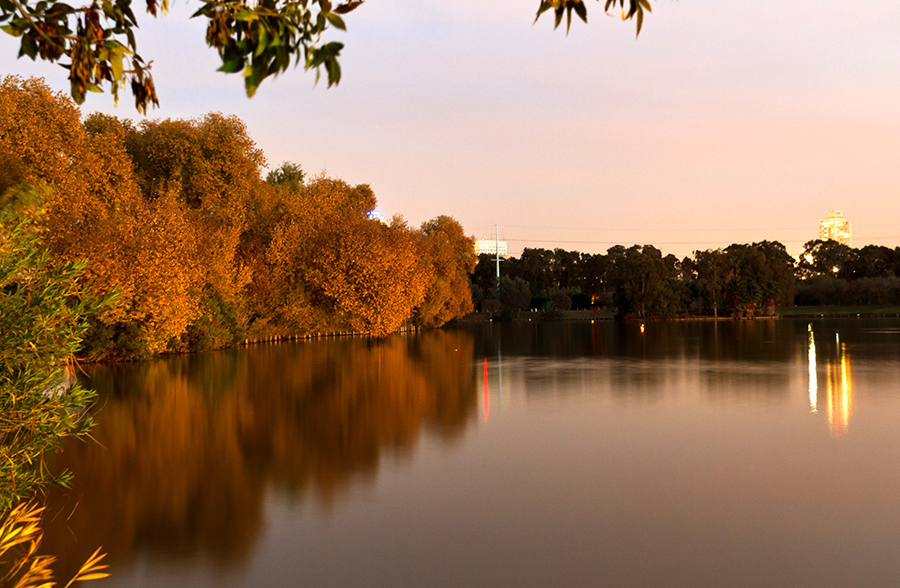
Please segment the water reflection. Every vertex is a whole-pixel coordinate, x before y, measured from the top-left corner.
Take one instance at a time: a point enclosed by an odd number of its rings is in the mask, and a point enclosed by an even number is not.
[[[834,437],[838,438],[847,431],[851,417],[852,403],[852,389],[850,373],[850,359],[844,343],[838,343],[840,354],[839,358],[826,367],[828,375],[826,390],[827,395],[828,417]]]
[[[889,547],[900,522],[895,496],[900,474],[895,416],[900,408],[900,329],[900,321],[763,321],[684,323],[614,323],[492,324],[377,343],[352,339],[260,347],[95,370],[93,382],[103,394],[95,434],[102,444],[74,444],[60,457],[75,473],[76,491],[52,497],[46,547],[70,569],[99,544],[110,550],[114,585],[229,586],[318,585],[349,586],[552,586],[796,586],[801,576],[811,585],[893,585],[900,568]],[[843,566],[836,552],[868,568]],[[837,452],[828,433],[845,439]]]
[[[353,483],[375,479],[383,454],[407,455],[425,431],[446,443],[457,440],[477,411],[472,337],[462,332],[436,332],[417,337],[394,337],[380,343],[357,339],[254,347],[230,352],[179,357],[128,366],[93,366],[90,383],[102,394],[93,442],[73,444],[65,448],[60,464],[75,473],[76,491],[51,495],[44,549],[59,556],[63,578],[85,559],[84,549],[103,544],[113,562],[133,559],[137,553],[174,558],[203,558],[217,567],[240,566],[263,527],[264,498],[271,489],[295,497],[309,496],[325,510]]]
[[[837,439],[847,432],[851,417],[853,406],[853,389],[851,369],[851,357],[847,350],[846,343],[840,341],[840,332],[835,332],[835,353],[830,357],[826,355],[821,367],[825,374],[825,402],[827,409],[827,417],[833,437]],[[812,323],[808,327],[809,336],[808,351],[809,375],[809,399],[811,412],[817,413],[818,399],[818,368],[814,333]]]
[[[809,337],[808,364],[809,383],[808,390],[810,407],[811,413],[817,413],[817,370],[815,341],[811,323],[808,327]]]
[[[727,321],[663,322],[643,323],[631,322],[617,324],[607,320],[593,323],[567,322],[490,323],[472,328],[476,335],[476,352],[479,358],[498,356],[501,340],[504,360],[518,356],[559,358],[590,357],[644,359],[650,360],[695,358],[713,361],[783,361],[796,355],[798,343],[805,350],[806,323],[795,321],[761,320],[757,321]]]

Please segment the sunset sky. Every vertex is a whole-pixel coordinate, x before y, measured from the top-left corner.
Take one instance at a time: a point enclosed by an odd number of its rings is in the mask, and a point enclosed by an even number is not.
[[[143,58],[151,60],[162,107],[151,112],[150,118],[187,118],[214,111],[240,116],[273,167],[288,159],[312,174],[324,172],[352,183],[370,183],[385,217],[401,213],[413,226],[440,214],[452,215],[475,237],[490,237],[496,224],[516,256],[523,247],[561,248],[596,253],[618,244],[648,243],[680,256],[737,242],[780,240],[796,255],[831,208],[842,210],[853,227],[853,245],[900,245],[900,3],[890,0],[853,3],[842,1],[656,0],[637,41],[633,23],[603,14],[602,3],[589,3],[589,25],[574,22],[570,34],[552,30],[552,14],[532,25],[538,0],[417,0],[371,0],[346,18],[349,31],[331,36],[344,42],[342,82],[336,89],[314,84],[314,74],[298,69],[264,83],[255,97],[247,100],[240,76],[217,73],[218,57],[204,43],[205,22],[187,18],[197,5],[175,0],[168,17],[143,19],[138,41]],[[67,89],[64,69],[15,59],[18,40],[0,34],[0,72],[44,76],[52,88]],[[103,111],[125,118],[140,119],[127,96],[116,109],[106,93],[90,97],[82,112]]]

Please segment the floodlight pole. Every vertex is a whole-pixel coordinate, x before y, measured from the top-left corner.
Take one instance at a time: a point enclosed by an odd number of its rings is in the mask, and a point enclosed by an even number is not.
[[[499,244],[499,227],[498,223],[495,227],[495,251],[496,269],[496,273],[497,285],[499,289],[500,277],[500,267]]]

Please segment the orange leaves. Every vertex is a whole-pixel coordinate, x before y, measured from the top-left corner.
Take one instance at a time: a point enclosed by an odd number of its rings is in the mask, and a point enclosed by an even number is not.
[[[425,237],[425,259],[431,263],[433,276],[425,300],[416,311],[415,318],[416,324],[425,328],[436,328],[453,319],[460,317],[473,310],[468,280],[468,276],[473,270],[477,261],[474,251],[474,239],[465,236],[462,226],[452,217],[442,215],[423,224],[422,231]]]
[[[323,175],[307,180],[299,167],[285,164],[270,185],[260,178],[265,159],[238,118],[212,114],[193,120],[145,121],[138,125],[96,113],[80,125],[78,112],[66,97],[52,94],[40,81],[6,78],[0,85],[0,161],[7,173],[0,175],[0,189],[21,181],[49,184],[44,242],[61,260],[86,259],[86,284],[101,296],[115,289],[119,297],[99,316],[97,356],[131,357],[184,347],[185,336],[224,342],[245,331],[252,337],[328,331],[353,331],[382,336],[398,330],[414,317],[418,326],[435,327],[472,309],[466,277],[475,265],[471,241],[452,217],[438,217],[414,231],[399,216],[389,224],[368,217],[377,202],[369,185],[352,185]],[[212,308],[232,322],[226,327],[211,318]],[[210,337],[197,330],[208,324]]]
[[[384,336],[397,330],[411,315],[414,308],[424,299],[427,277],[418,259],[419,251],[415,237],[407,230],[382,224],[378,221],[365,219],[326,230],[321,237],[320,254],[311,260],[311,274],[326,297],[330,299],[336,311],[344,315],[352,328],[378,336]]]
[[[421,261],[421,237],[402,223],[385,224],[367,217],[367,213],[375,207],[375,196],[367,185],[351,186],[339,180],[319,176],[296,192],[284,192],[280,219],[272,220],[271,239],[265,255],[270,289],[266,292],[256,290],[261,305],[270,309],[288,328],[304,330],[347,330],[383,336],[399,329],[411,316],[414,309],[423,300],[430,276],[430,268]]]

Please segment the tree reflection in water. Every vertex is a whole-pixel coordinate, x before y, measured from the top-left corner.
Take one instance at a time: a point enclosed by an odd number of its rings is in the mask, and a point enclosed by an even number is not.
[[[311,497],[325,509],[360,479],[373,479],[384,452],[410,452],[425,430],[449,443],[460,436],[477,414],[473,340],[467,333],[438,331],[410,337],[396,336],[383,341],[348,339],[262,346],[226,352],[170,358],[130,365],[91,366],[89,384],[100,392],[94,442],[70,444],[60,456],[60,465],[73,470],[75,489],[51,495],[44,550],[59,556],[58,571],[65,575],[84,561],[90,546],[104,545],[112,562],[132,559],[136,553],[204,557],[219,567],[238,564],[247,557],[262,528],[265,495],[272,487],[296,497]]]

